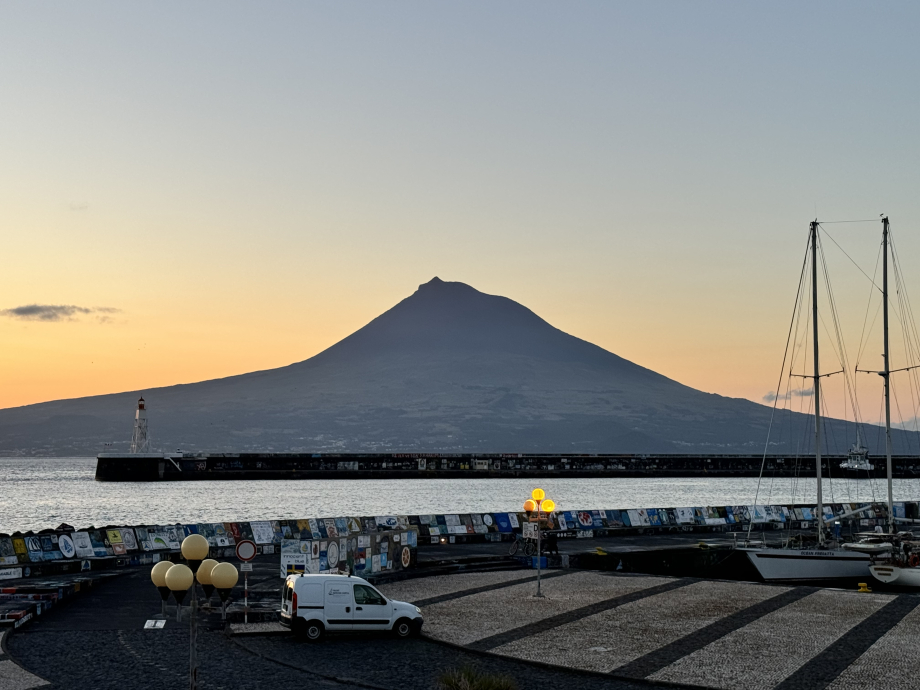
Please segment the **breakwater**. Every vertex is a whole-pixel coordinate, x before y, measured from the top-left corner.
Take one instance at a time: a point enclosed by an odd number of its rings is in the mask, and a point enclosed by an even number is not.
[[[416,566],[418,549],[431,544],[510,540],[520,533],[527,514],[516,512],[491,512],[487,513],[318,518],[187,524],[90,527],[79,529],[66,525],[37,532],[0,534],[0,579],[14,579],[72,572],[105,570],[132,565],[152,564],[163,558],[178,558],[181,541],[190,534],[203,534],[212,548],[211,557],[233,558],[235,544],[244,538],[256,542],[258,553],[279,555],[282,573],[292,572],[348,571],[370,577]],[[563,539],[681,531],[721,532],[743,530],[753,523],[763,529],[812,529],[817,518],[814,505],[740,505],[726,506],[559,511],[547,515],[547,527]],[[829,521],[864,506],[870,509],[842,520],[851,530],[870,529],[888,519],[884,505],[865,503],[833,503],[825,506],[825,518]],[[920,502],[896,502],[895,517],[920,519]]]
[[[771,455],[712,455],[660,454],[656,455],[490,454],[330,454],[278,453],[180,453],[159,454],[98,454],[95,475],[96,481],[168,481],[274,479],[392,479],[493,477],[497,478],[698,477],[758,477],[762,471],[769,477],[816,477],[813,458]],[[884,460],[874,459],[875,470],[844,470],[839,467],[845,456],[825,456],[822,465],[822,477],[874,478],[885,476]],[[920,456],[893,457],[893,475],[899,478],[920,477]]]

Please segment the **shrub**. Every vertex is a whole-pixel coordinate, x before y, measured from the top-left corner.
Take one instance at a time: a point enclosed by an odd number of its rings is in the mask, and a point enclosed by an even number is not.
[[[450,669],[440,676],[438,686],[439,690],[517,690],[517,685],[511,677],[503,675],[485,673],[471,666],[465,666],[457,669]]]

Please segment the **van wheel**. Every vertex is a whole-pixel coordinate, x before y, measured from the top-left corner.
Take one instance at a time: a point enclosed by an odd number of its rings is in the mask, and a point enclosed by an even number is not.
[[[409,619],[403,618],[397,620],[393,627],[393,631],[396,636],[402,638],[410,637],[414,631],[414,627]]]
[[[319,642],[323,638],[325,630],[323,624],[319,621],[315,620],[305,621],[301,620],[300,624],[295,631],[298,636],[310,642]]]

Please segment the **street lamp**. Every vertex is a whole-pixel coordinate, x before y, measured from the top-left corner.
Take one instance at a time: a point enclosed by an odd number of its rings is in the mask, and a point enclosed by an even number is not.
[[[194,576],[191,569],[187,566],[183,564],[173,564],[165,573],[164,581],[166,586],[172,593],[177,605],[177,621],[180,620],[181,604],[194,581]],[[194,597],[191,603],[194,604]]]
[[[166,583],[166,572],[174,565],[169,561],[159,561],[153,568],[151,572],[151,579],[153,583],[157,588],[161,596],[162,601],[161,608],[161,614],[162,618],[166,619],[166,603],[170,594],[170,590]]]
[[[195,534],[184,538],[181,547],[181,553],[189,565],[175,564],[165,561],[156,564],[151,572],[151,579],[160,592],[163,603],[164,618],[166,603],[170,591],[177,603],[177,621],[180,620],[181,604],[190,589],[195,588],[196,576],[208,598],[216,587],[221,594],[221,600],[225,601],[230,590],[236,583],[238,575],[234,566],[228,563],[219,564],[212,559],[207,559],[210,545],[203,536]],[[197,614],[198,602],[194,592],[189,607],[190,639],[189,674],[190,690],[197,690]],[[215,580],[213,576],[214,571],[220,571],[224,575]]]
[[[523,507],[528,516],[530,522],[536,522],[537,540],[537,592],[535,596],[542,598],[541,585],[541,572],[542,568],[541,557],[541,530],[540,528],[544,513],[551,513],[555,508],[555,503],[550,499],[546,499],[544,490],[537,488],[532,491],[531,499],[526,500]],[[531,516],[536,511],[536,520]]]
[[[196,573],[196,579],[202,586],[209,608],[210,606],[210,599],[214,590],[214,586],[211,579],[211,571],[219,563],[213,559],[205,559],[200,564]]]
[[[222,603],[222,620],[226,620],[226,601],[232,588],[237,584],[239,576],[238,569],[231,563],[226,562],[215,565],[210,573],[211,582],[218,592]]]
[[[201,569],[202,562],[206,559],[209,553],[209,544],[206,538],[199,534],[191,534],[184,539],[180,549],[182,556],[186,559],[188,566],[179,565],[170,570],[181,567],[188,571],[189,578],[183,573],[183,582],[186,590],[193,588],[192,600],[190,604],[189,621],[190,639],[189,674],[190,690],[196,690],[198,669],[197,660],[197,611],[198,603],[195,588],[196,575]]]
[[[207,558],[209,551],[209,544],[206,538],[199,534],[193,534],[186,537],[181,544],[181,551],[182,555],[186,560],[193,573],[197,572],[202,561]]]
[[[177,602],[177,622],[181,611],[181,603],[188,591],[194,584],[194,575],[191,569],[183,564],[175,564],[166,572],[166,582]],[[197,655],[196,648],[197,626],[197,601],[194,593],[190,605],[190,613],[189,617],[190,627],[190,690],[197,690]]]

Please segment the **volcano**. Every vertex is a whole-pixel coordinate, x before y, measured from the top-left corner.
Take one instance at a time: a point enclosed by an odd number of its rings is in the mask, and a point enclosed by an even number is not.
[[[505,297],[485,294],[468,285],[434,279],[359,330],[310,359],[280,368],[184,385],[51,402],[0,410],[0,452],[6,455],[90,455],[101,451],[106,442],[114,452],[127,451],[136,400],[142,395],[147,400],[153,448],[163,450],[345,452],[400,452],[695,453],[762,452],[771,410],[753,402],[706,393],[684,385],[555,328],[526,307]],[[797,426],[808,424],[809,418],[794,415]],[[780,444],[770,452],[785,452]],[[842,428],[836,437],[847,438]]]

